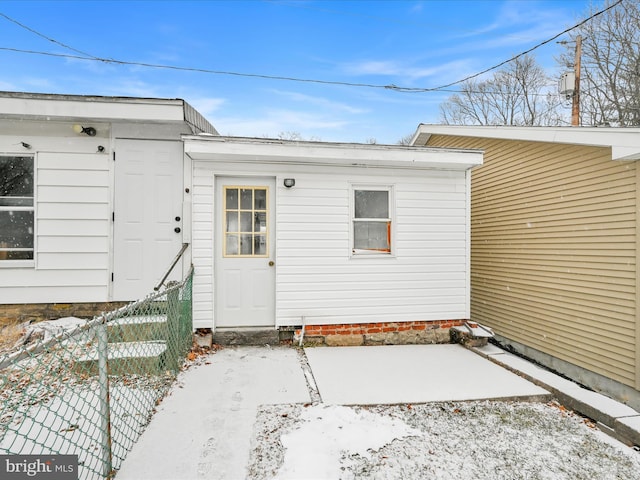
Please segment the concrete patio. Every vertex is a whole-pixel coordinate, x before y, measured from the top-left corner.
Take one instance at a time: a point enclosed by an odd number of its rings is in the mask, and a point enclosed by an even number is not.
[[[117,480],[243,479],[251,448],[251,439],[257,410],[260,405],[321,402],[327,404],[356,405],[420,403],[439,401],[499,399],[546,400],[552,396],[549,389],[543,388],[510,371],[516,369],[507,365],[500,366],[488,358],[501,354],[501,362],[508,362],[512,355],[494,350],[474,352],[459,345],[414,345],[371,347],[325,347],[309,348],[302,351],[289,347],[231,347],[222,349],[181,374],[177,385],[159,406],[149,425],[123,463],[117,475]],[[623,412],[628,424],[640,418],[626,406]],[[529,368],[527,376],[537,372]]]

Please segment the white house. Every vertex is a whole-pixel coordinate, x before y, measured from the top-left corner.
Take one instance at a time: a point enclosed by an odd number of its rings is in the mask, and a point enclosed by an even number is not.
[[[75,306],[104,310],[104,303],[136,300],[153,291],[175,258],[180,258],[169,279],[179,279],[194,265],[194,328],[209,328],[217,332],[249,329],[290,330],[304,326],[307,335],[331,340],[335,336],[352,343],[415,342],[447,341],[449,327],[470,319],[470,170],[483,162],[481,151],[401,146],[276,141],[265,139],[223,137],[200,115],[183,100],[48,95],[0,92],[0,317],[56,316],[50,307],[62,304],[70,307],[63,313],[79,315]]]
[[[88,313],[101,307],[95,303],[134,300],[150,293],[183,245],[184,204],[183,177],[190,177],[190,172],[184,172],[182,134],[218,133],[203,117],[183,100],[58,95],[0,92],[0,317],[38,318],[54,304],[85,305]],[[180,279],[183,272],[181,263],[173,275]],[[60,313],[77,314],[78,308],[68,308]]]
[[[434,341],[434,328],[446,335],[451,324],[469,319],[470,245],[469,226],[470,204],[470,170],[483,162],[480,151],[399,146],[297,142],[213,136],[188,136],[184,137],[186,169],[193,172],[188,189],[192,190],[192,259],[194,266],[194,326],[219,330],[246,328],[287,328],[305,326],[307,335],[325,337],[338,335],[354,344],[382,341],[381,335],[414,335],[412,340]],[[415,337],[428,330],[432,333],[429,339]]]

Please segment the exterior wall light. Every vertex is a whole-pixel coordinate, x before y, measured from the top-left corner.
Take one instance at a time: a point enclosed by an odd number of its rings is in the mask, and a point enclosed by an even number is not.
[[[293,178],[285,178],[284,181],[284,185],[286,188],[290,188],[294,186],[295,186],[295,179]]]
[[[85,127],[81,125],[77,124],[74,124],[72,128],[73,128],[74,132],[78,134],[85,134],[89,136],[95,136],[97,132],[95,128],[93,127]]]

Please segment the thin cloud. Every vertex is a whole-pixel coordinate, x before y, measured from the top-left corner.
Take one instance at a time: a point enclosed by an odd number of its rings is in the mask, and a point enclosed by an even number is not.
[[[215,113],[219,111],[222,106],[226,103],[226,100],[222,98],[206,97],[188,97],[188,102],[197,110],[202,114],[206,116]]]
[[[412,13],[421,13],[424,9],[424,3],[422,2],[417,2],[408,10]]]
[[[451,39],[461,39],[481,36],[494,32],[500,36],[495,39],[503,39],[508,36],[511,43],[515,40],[522,43],[541,39],[558,32],[559,25],[569,24],[572,19],[562,7],[562,3],[556,4],[561,8],[551,9],[547,3],[542,9],[538,2],[509,1],[504,3],[493,21],[487,25],[481,26],[470,32],[458,35],[453,35]],[[500,46],[505,44],[495,43],[495,46]]]
[[[359,114],[366,113],[370,110],[351,106],[348,104],[327,99],[328,98],[314,96],[291,91],[276,90],[272,89],[270,92],[295,102],[303,103],[306,105],[313,105],[321,107],[328,110],[344,112],[352,114]]]
[[[273,109],[264,113],[247,111],[245,116],[218,117],[213,121],[217,128],[227,134],[243,136],[261,136],[276,137],[283,132],[299,132],[303,138],[309,138],[313,136],[312,131],[330,132],[346,128],[351,122],[337,118],[320,117],[314,112],[304,112],[292,110],[279,110]]]
[[[470,66],[467,60],[458,60],[426,67],[419,67],[411,65],[405,65],[396,61],[382,60],[376,61],[365,61],[348,65],[344,67],[345,72],[350,75],[356,76],[375,75],[379,76],[398,77],[403,79],[403,81],[414,81],[422,79],[436,77],[443,73],[450,73],[453,71],[459,71],[464,68]]]

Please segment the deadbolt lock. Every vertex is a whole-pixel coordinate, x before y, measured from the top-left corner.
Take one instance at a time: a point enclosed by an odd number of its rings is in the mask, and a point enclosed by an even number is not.
[[[271,267],[273,267],[275,264],[275,262],[273,261],[269,261],[268,265]]]

